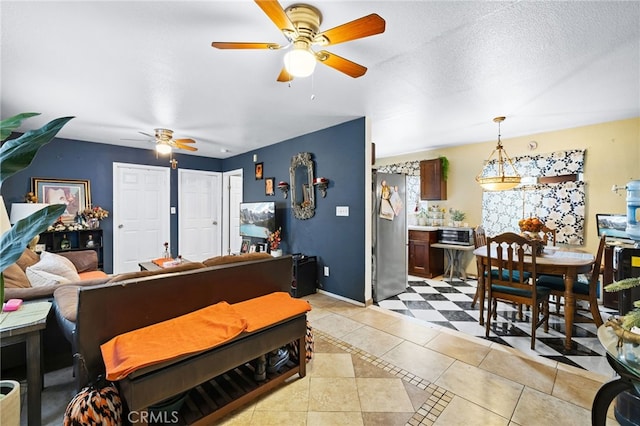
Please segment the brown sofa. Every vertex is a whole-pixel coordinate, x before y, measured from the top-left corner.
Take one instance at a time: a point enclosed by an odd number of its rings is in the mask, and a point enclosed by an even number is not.
[[[87,285],[83,283],[56,286],[53,296],[54,300],[53,311],[60,329],[72,348],[72,353],[76,352],[75,344],[76,340],[75,334],[78,309],[79,291],[80,287],[87,287],[101,284],[106,285],[112,285],[121,284],[126,285],[150,278],[164,276],[171,276],[190,271],[216,266],[259,260],[272,259],[268,253],[248,253],[240,255],[217,256],[201,262],[188,262],[178,265],[151,271],[141,271],[129,272],[110,276],[105,279],[92,282]]]
[[[74,359],[79,360],[74,369],[78,389],[94,380],[105,371],[100,346],[116,336],[186,314],[222,301],[233,304],[277,292],[290,292],[292,264],[291,255],[275,258],[267,256],[252,256],[253,261],[236,255],[229,263],[180,272],[141,277],[90,287],[78,286],[73,290],[69,287],[56,290],[56,310],[67,320],[74,319],[73,347]],[[305,352],[306,315],[300,314],[253,333],[244,333],[237,338],[216,348],[168,362],[122,380],[118,385],[128,408],[137,411],[193,388],[221,374],[295,340],[299,353]],[[225,405],[228,410],[252,399],[276,385],[276,377],[244,396],[236,398]],[[302,378],[305,373],[304,356],[295,366],[277,379],[280,383],[297,372]],[[218,409],[215,413],[206,415],[208,422],[227,411]]]
[[[26,301],[41,299],[53,299],[54,291],[61,286],[72,285],[95,285],[105,283],[110,279],[109,275],[98,269],[98,259],[96,251],[92,250],[86,250],[63,252],[57,253],[53,256],[60,256],[70,261],[79,277],[79,281],[74,281],[57,284],[37,286],[33,287],[27,275],[27,268],[36,266],[41,261],[41,256],[27,248],[16,262],[8,267],[3,273],[5,284],[5,288],[4,301],[14,298],[22,299]],[[46,272],[46,268],[42,269]]]

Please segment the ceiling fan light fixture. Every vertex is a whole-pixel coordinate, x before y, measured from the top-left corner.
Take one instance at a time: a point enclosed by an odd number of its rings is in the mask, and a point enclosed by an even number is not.
[[[169,154],[172,152],[172,147],[169,145],[165,143],[161,142],[157,143],[155,147],[157,153],[160,154],[164,155]]]
[[[317,62],[314,54],[308,47],[294,47],[291,51],[287,52],[284,57],[284,65],[287,72],[295,77],[308,77],[313,73]]]
[[[492,120],[498,124],[498,143],[496,147],[489,157],[480,173],[475,179],[485,191],[500,191],[507,190],[517,187],[521,182],[521,177],[517,171],[511,159],[502,145],[500,131],[500,123],[505,120],[505,117],[497,117]],[[497,160],[495,160],[495,167],[491,161],[492,157],[497,153]],[[511,171],[508,174],[507,170]]]

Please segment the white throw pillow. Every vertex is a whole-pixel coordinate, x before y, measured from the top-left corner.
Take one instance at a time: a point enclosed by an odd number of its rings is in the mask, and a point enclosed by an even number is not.
[[[65,257],[45,251],[40,254],[40,261],[29,267],[34,271],[41,271],[56,275],[64,278],[68,281],[79,281],[80,278],[76,269],[72,262]]]
[[[41,270],[33,269],[33,267],[27,267],[26,271],[26,275],[30,282],[32,287],[48,286],[55,285],[63,283],[67,283],[71,281],[65,278],[65,277]]]

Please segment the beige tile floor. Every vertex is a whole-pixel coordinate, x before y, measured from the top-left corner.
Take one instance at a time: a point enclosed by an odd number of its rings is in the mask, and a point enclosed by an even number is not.
[[[609,377],[542,358],[530,358],[514,349],[376,307],[360,307],[323,294],[315,294],[305,298],[311,302],[313,310],[307,315],[314,330],[315,344],[314,358],[309,362],[306,377],[300,379],[295,376],[285,385],[232,414],[217,424],[227,425],[308,425],[312,426],[355,425],[465,425],[590,425],[590,408],[596,392]],[[65,406],[74,395],[71,369],[67,368],[45,375],[45,388],[43,392],[43,425],[62,425]],[[26,411],[22,409],[22,424],[26,424]],[[618,425],[611,414],[609,424]]]
[[[304,378],[296,379],[266,396],[223,419],[223,425],[466,425],[585,425],[591,422],[591,404],[598,389],[609,377],[541,358],[531,358],[511,348],[426,323],[373,306],[364,308],[318,293],[305,298],[314,306],[308,316],[315,333],[315,353]],[[610,412],[610,424],[617,424]]]

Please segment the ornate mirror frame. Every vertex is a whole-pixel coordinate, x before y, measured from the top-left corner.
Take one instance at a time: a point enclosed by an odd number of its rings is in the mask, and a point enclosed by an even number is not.
[[[293,212],[295,218],[304,220],[313,217],[315,213],[315,192],[313,187],[314,171],[312,158],[312,154],[307,152],[301,152],[292,157],[290,169],[290,182],[291,204]],[[306,181],[302,181],[296,180],[296,172],[300,168],[306,168],[306,173],[302,170],[298,171],[306,174]]]

